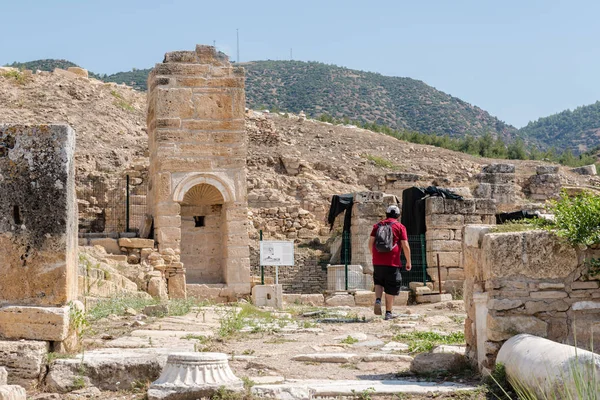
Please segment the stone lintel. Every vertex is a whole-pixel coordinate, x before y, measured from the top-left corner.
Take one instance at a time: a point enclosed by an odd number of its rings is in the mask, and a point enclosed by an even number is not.
[[[5,306],[0,309],[0,338],[9,339],[22,339],[52,341],[63,341],[68,338],[69,328],[69,307],[47,307],[25,306]]]

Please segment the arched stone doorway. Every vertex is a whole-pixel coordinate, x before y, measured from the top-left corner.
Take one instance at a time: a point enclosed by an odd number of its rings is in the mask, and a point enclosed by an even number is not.
[[[185,194],[181,203],[181,259],[186,269],[186,280],[188,284],[213,284],[226,282],[225,269],[223,263],[223,232],[225,228],[223,207],[225,200],[219,189],[212,185],[205,183],[200,183],[190,188]]]

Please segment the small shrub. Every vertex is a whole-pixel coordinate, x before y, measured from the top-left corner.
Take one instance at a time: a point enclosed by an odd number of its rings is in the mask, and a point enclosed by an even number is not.
[[[8,71],[0,72],[0,76],[2,76],[9,79],[14,79],[16,83],[20,85],[24,85],[28,80],[28,76],[24,73],[20,71],[14,70],[10,70]]]
[[[78,376],[73,379],[73,389],[76,390],[83,389],[86,385],[85,386],[85,381],[83,376]]]
[[[586,259],[585,264],[587,268],[587,273],[588,277],[594,277],[600,275],[600,259],[596,258],[589,258],[591,259]]]
[[[359,340],[349,335],[344,339],[339,342],[342,343],[351,345],[355,343],[359,342]]]
[[[552,201],[550,207],[555,216],[555,220],[550,223],[538,222],[545,228],[555,231],[557,235],[566,239],[573,245],[581,244],[587,246],[600,243],[600,196],[585,192],[574,197],[570,197],[563,191],[558,201]]]

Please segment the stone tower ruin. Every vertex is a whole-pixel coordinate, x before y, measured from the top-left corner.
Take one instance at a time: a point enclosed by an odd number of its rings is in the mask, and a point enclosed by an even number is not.
[[[179,280],[175,286],[181,287],[181,279],[186,278],[187,288],[200,297],[233,297],[250,292],[246,172],[247,141],[244,126],[245,99],[243,67],[232,67],[226,55],[216,52],[214,47],[198,45],[195,51],[180,51],[167,53],[163,62],[155,66],[148,78],[148,125],[150,160],[150,180],[149,201],[154,221],[154,237],[161,251],[170,248],[179,253],[184,269],[170,271],[166,278]]]

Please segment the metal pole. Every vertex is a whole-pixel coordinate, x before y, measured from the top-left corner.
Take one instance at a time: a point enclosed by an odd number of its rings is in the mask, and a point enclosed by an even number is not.
[[[442,294],[442,285],[440,267],[440,257],[438,252],[437,254],[437,260],[438,278],[438,284],[439,294]]]
[[[260,260],[260,255],[259,257],[260,270],[261,276],[261,285],[264,285],[264,268]],[[260,241],[264,240],[263,239],[263,232],[264,231],[260,230]]]
[[[130,178],[128,174],[126,177],[126,232],[129,232],[130,228],[129,220],[130,218]]]
[[[418,236],[420,236],[421,254],[422,269],[423,275],[423,283],[425,287],[426,285],[427,279],[426,266],[427,268],[426,258],[425,237],[426,236],[422,234]]]
[[[345,231],[343,234],[343,239],[345,243],[344,250],[345,250],[344,254],[345,272],[345,290],[348,291],[348,240],[348,232]]]

